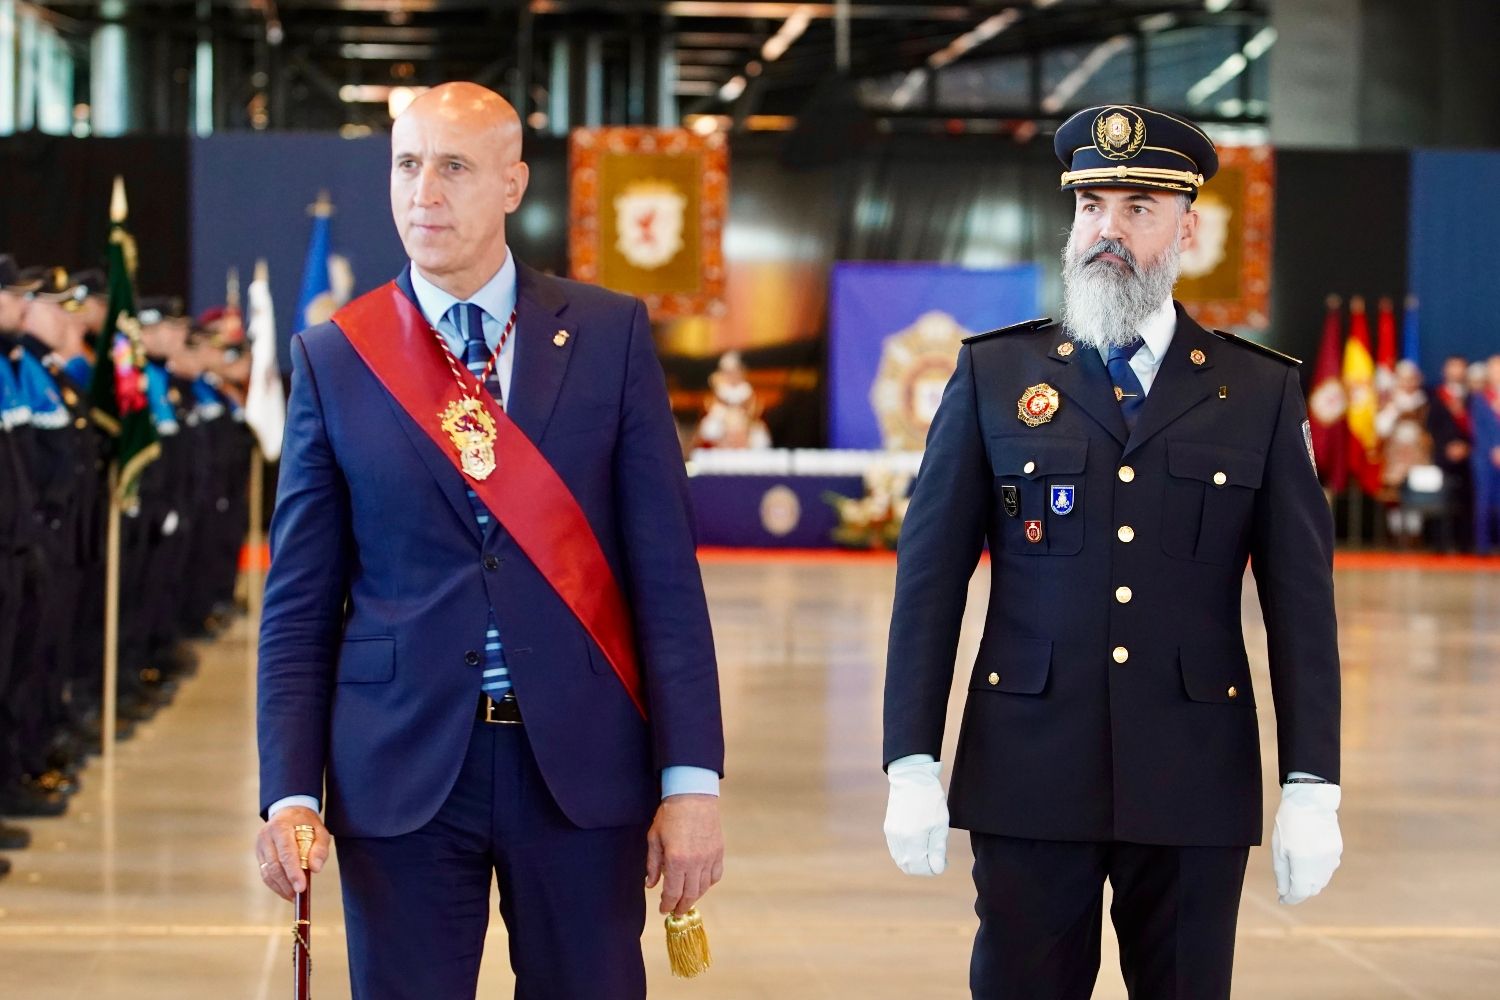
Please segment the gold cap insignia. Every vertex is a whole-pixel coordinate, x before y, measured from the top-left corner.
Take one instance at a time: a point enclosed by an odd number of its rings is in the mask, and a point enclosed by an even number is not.
[[[1102,110],[1095,120],[1094,133],[1094,144],[1097,151],[1108,160],[1124,160],[1134,158],[1146,144],[1146,128],[1144,118],[1130,108],[1112,107]]]
[[[1018,417],[1027,426],[1036,427],[1051,420],[1060,407],[1059,393],[1046,382],[1028,388],[1018,400]]]

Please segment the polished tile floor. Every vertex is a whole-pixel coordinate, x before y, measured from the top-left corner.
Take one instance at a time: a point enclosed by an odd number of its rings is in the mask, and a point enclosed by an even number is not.
[[[966,843],[956,836],[950,872],[932,881],[903,877],[887,859],[880,829],[885,799],[878,751],[881,675],[894,564],[884,560],[774,560],[716,557],[705,566],[721,658],[731,776],[723,791],[730,861],[726,880],[704,904],[718,962],[707,978],[685,983],[668,977],[658,924],[648,925],[645,943],[654,996],[727,1000],[945,1000],[965,997],[967,951],[974,928]],[[1235,996],[1249,1000],[1383,1000],[1387,998],[1489,999],[1500,993],[1500,573],[1405,567],[1341,569],[1337,580],[1345,665],[1345,863],[1327,894],[1295,909],[1278,906],[1265,850],[1253,852],[1242,910]],[[243,625],[203,653],[203,668],[171,707],[120,749],[112,778],[96,762],[68,817],[33,824],[35,847],[12,855],[17,870],[0,886],[0,997],[22,1000],[253,1000],[290,995],[288,908],[260,886],[249,849],[257,821],[250,631]],[[334,875],[317,883],[316,997],[349,996]],[[492,923],[481,997],[510,996],[502,927]],[[1124,998],[1106,930],[1106,953],[1096,998]],[[1265,686],[1263,635],[1250,627],[1257,684]],[[963,653],[973,655],[979,621],[970,613]],[[1252,588],[1246,590],[1245,618],[1258,621]]]

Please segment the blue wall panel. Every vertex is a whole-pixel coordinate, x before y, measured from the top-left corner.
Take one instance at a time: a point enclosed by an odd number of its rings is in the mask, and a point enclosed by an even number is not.
[[[1500,152],[1455,152],[1417,151],[1412,156],[1410,214],[1409,289],[1419,297],[1422,368],[1430,380],[1437,376],[1445,355],[1458,354],[1472,360],[1500,353],[1500,309],[1496,309],[1500,286],[1500,166]]]

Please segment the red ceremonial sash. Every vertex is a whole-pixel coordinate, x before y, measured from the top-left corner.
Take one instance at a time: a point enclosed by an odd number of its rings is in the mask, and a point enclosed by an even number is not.
[[[573,494],[541,452],[465,368],[458,368],[470,394],[480,400],[495,423],[496,471],[481,481],[464,476],[456,447],[441,426],[440,412],[459,397],[458,385],[435,340],[439,335],[393,281],[345,305],[332,318],[368,367],[411,419],[424,431],[555,590],[604,653],[641,715],[646,716],[629,612],[622,593],[591,526]]]

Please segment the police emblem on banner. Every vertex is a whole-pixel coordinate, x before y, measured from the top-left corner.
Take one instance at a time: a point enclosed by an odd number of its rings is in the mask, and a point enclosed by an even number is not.
[[[880,423],[884,448],[891,450],[921,450],[945,389],[955,370],[963,338],[971,333],[945,312],[934,310],[922,315],[908,327],[885,338],[882,347],[880,368],[870,391],[870,402]]]
[[[1067,515],[1074,509],[1076,493],[1076,487],[1072,485],[1052,485],[1050,489],[1050,508],[1054,514]]]

